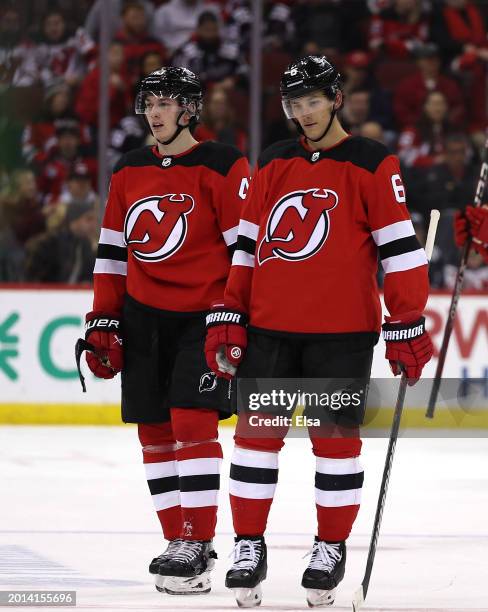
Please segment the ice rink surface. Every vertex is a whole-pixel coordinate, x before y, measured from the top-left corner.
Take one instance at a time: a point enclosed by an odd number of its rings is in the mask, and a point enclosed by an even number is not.
[[[176,598],[158,593],[147,570],[148,562],[164,548],[144,476],[139,445],[135,427],[57,427],[1,427],[0,436],[1,499],[0,504],[0,589],[77,590],[77,610],[209,610],[237,610],[232,594],[223,585],[232,545],[232,528],[227,493],[227,477],[232,446],[232,429],[223,427],[221,435],[225,455],[216,546],[219,555],[210,595]],[[488,439],[402,438],[398,442],[377,554],[365,610],[425,612],[488,610]],[[315,510],[313,497],[314,463],[308,439],[288,439],[280,459],[280,479],[268,526],[269,567],[261,610],[308,610],[300,580],[308,559],[301,558],[310,550],[315,530]],[[365,439],[362,457],[365,473],[362,507],[348,543],[348,559],[345,577],[332,610],[351,610],[351,598],[362,580],[387,443],[386,439]]]

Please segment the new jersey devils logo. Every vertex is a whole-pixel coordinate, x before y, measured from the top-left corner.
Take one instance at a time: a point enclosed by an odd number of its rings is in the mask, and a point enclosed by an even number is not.
[[[188,194],[167,194],[162,196],[150,196],[135,202],[128,211],[124,226],[124,237],[127,245],[134,245],[132,253],[139,260],[152,262],[164,260],[174,254],[182,245],[186,237],[188,227],[187,216],[194,208],[194,199]]]
[[[260,265],[273,258],[280,258],[292,261],[298,261],[313,256],[322,246],[327,238],[329,231],[329,212],[338,205],[338,194],[330,189],[315,189],[297,191],[287,194],[273,207],[268,220],[265,236],[258,247],[258,261]]]

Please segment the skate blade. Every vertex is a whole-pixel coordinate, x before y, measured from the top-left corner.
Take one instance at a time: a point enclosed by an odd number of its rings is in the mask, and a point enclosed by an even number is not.
[[[247,608],[254,607],[261,605],[262,597],[262,591],[261,586],[259,583],[256,587],[250,588],[237,588],[233,589],[236,600],[239,607]]]
[[[167,578],[166,576],[156,575],[155,576],[155,586],[156,590],[162,593],[165,593],[164,585]]]
[[[164,576],[164,592],[170,595],[196,595],[209,593],[211,590],[211,580],[209,574],[206,572],[197,576],[189,578],[179,577],[172,577]]]
[[[308,606],[312,608],[317,607],[321,607],[330,606],[334,603],[336,591],[335,587],[334,589],[329,590],[311,589],[307,589],[307,600]]]

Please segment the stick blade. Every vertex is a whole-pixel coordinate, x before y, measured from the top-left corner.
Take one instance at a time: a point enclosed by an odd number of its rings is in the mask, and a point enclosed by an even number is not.
[[[359,611],[362,606],[364,602],[364,595],[363,586],[361,585],[356,591],[352,602],[353,612],[359,612]]]

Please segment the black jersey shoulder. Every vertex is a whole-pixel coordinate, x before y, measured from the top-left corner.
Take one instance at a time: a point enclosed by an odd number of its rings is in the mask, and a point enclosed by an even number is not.
[[[333,148],[320,152],[320,159],[330,159],[341,162],[349,162],[372,173],[374,173],[385,158],[391,155],[391,153],[386,146],[379,142],[362,136],[352,136]]]
[[[285,139],[272,144],[263,151],[259,157],[258,162],[258,166],[260,169],[276,159],[291,159],[297,157],[301,157],[305,158],[309,157],[306,151],[299,143],[298,139]]]
[[[287,160],[295,158],[301,158],[313,163],[322,160],[330,159],[341,162],[348,162],[374,173],[381,163],[390,153],[384,145],[374,140],[359,136],[354,136],[348,138],[336,146],[329,149],[318,152],[319,158],[315,157],[317,153],[307,150],[298,139],[289,139],[276,142],[264,151],[259,158],[258,164],[261,169],[274,160],[283,159]]]
[[[168,167],[182,166],[189,167],[204,166],[219,173],[224,176],[226,176],[236,161],[244,157],[243,153],[235,147],[231,145],[210,141],[201,143],[187,154],[179,156],[165,156],[171,159],[171,163]],[[113,170],[114,174],[126,167],[138,167],[151,166],[162,167],[162,159],[155,154],[152,146],[146,146],[129,152],[123,155],[117,163]]]

